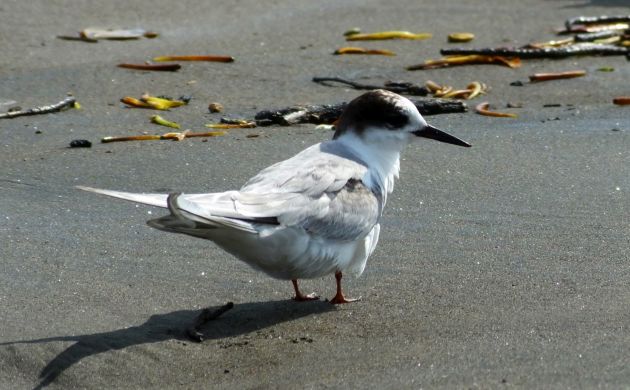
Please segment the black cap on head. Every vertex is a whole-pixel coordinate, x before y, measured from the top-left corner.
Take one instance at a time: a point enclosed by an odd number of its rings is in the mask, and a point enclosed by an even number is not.
[[[374,90],[361,95],[350,102],[335,125],[336,130],[333,139],[337,138],[352,128],[356,133],[361,134],[366,128],[371,126],[394,130],[400,129],[409,123],[409,118],[408,114],[401,106],[396,104],[400,96],[388,91],[382,90]]]

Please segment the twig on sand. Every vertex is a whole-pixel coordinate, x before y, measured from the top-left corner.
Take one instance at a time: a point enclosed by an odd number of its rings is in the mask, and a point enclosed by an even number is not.
[[[324,85],[329,85],[330,82],[334,82],[344,84],[358,90],[365,90],[384,89],[395,93],[418,96],[427,96],[429,91],[425,86],[421,86],[408,82],[394,82],[388,81],[382,86],[358,83],[353,81],[338,77],[313,77],[312,81]]]
[[[347,104],[346,102],[332,104],[318,105],[293,106],[275,110],[264,110],[257,113],[255,117],[256,124],[259,126],[269,126],[274,125],[289,126],[302,123],[327,124],[332,124],[340,117]],[[467,107],[465,103],[449,99],[425,98],[411,100],[422,115],[430,115],[452,113],[459,113],[467,111]]]
[[[13,118],[21,116],[28,116],[33,115],[46,114],[60,111],[66,108],[72,107],[76,101],[76,97],[69,97],[59,102],[51,105],[32,108],[26,110],[12,111],[5,113],[0,114],[0,119]]]
[[[480,49],[468,48],[453,48],[443,49],[440,51],[442,55],[469,55],[476,54],[481,55],[519,57],[523,59],[534,58],[562,58],[581,55],[626,55],[630,54],[630,48],[605,44],[589,43],[581,43],[567,46],[555,47],[533,48],[484,48]]]
[[[207,323],[216,319],[220,316],[234,307],[234,302],[229,302],[217,309],[212,310],[209,308],[204,308],[197,318],[195,320],[192,326],[186,330],[186,333],[191,340],[198,342],[202,342],[204,339],[204,335],[200,332],[200,328]]]
[[[101,143],[121,142],[132,141],[162,140],[169,140],[180,141],[186,138],[199,137],[209,137],[222,136],[227,133],[223,131],[217,131],[194,133],[189,130],[186,130],[182,132],[172,132],[161,134],[146,134],[127,136],[109,136],[101,139]]]

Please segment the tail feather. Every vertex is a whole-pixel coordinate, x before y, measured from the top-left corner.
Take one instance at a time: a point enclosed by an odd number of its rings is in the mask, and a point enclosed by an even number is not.
[[[83,186],[75,186],[78,189],[105,195],[130,201],[150,205],[164,208],[168,208],[167,202],[168,194],[136,193],[132,193],[109,190],[95,188]]]
[[[248,221],[226,217],[216,216],[208,216],[202,217],[187,211],[179,207],[178,200],[180,193],[166,194],[132,193],[115,191],[82,186],[77,186],[76,188],[86,191],[105,195],[125,200],[164,208],[168,208],[171,214],[166,216],[149,220],[147,224],[152,227],[160,230],[177,233],[181,233],[206,238],[208,237],[208,232],[217,228],[226,228],[239,230],[250,233],[257,233],[256,228]]]

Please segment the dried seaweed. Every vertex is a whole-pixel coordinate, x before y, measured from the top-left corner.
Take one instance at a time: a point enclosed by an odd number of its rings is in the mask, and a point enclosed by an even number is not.
[[[259,126],[268,126],[273,125],[288,126],[301,123],[330,124],[334,122],[338,119],[348,103],[344,102],[335,104],[295,106],[274,110],[264,110],[257,113],[255,117],[256,124]],[[461,101],[446,99],[424,98],[426,99],[410,99],[414,104],[422,115],[431,115],[451,113],[459,113],[467,111],[467,105]]]
[[[442,55],[478,55],[499,56],[518,57],[523,59],[542,58],[563,58],[572,56],[587,55],[626,55],[630,54],[630,47],[623,47],[606,44],[586,43],[581,43],[572,45],[557,47],[531,48],[526,47],[516,48],[506,48],[502,47],[496,48],[453,48],[443,49],[440,51]]]
[[[569,31],[573,25],[578,25],[604,24],[626,23],[630,23],[630,15],[619,15],[615,16],[581,16],[567,19],[565,22],[565,26]]]
[[[428,95],[429,91],[425,86],[422,86],[408,82],[393,82],[391,81],[385,82],[383,86],[364,84],[359,83],[339,77],[313,77],[312,81],[323,85],[330,86],[329,83],[333,82],[347,85],[358,90],[365,90],[384,89],[395,93],[416,96],[424,96]]]

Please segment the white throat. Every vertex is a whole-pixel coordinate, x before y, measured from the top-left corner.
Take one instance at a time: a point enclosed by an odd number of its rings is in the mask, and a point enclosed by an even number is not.
[[[407,144],[407,139],[402,137],[383,137],[373,136],[366,134],[359,136],[352,132],[348,132],[339,137],[337,141],[342,143],[367,165],[368,171],[362,180],[364,184],[373,191],[382,193],[383,201],[385,201],[387,195],[393,191],[394,185],[394,180],[399,176],[399,159],[402,148]]]

